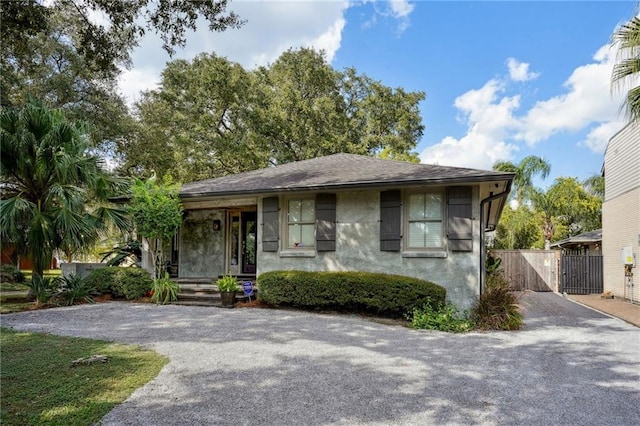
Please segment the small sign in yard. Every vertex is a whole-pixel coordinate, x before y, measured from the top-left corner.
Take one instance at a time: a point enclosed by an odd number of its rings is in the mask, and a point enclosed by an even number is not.
[[[253,283],[250,281],[244,281],[242,284],[243,292],[244,290],[244,295],[249,297],[253,295],[254,291],[253,290]]]

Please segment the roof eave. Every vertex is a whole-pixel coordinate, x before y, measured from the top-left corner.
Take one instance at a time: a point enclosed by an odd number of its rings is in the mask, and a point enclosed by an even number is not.
[[[474,183],[504,181],[513,181],[513,173],[508,173],[499,175],[462,177],[450,178],[427,179],[405,180],[390,180],[357,182],[341,183],[321,185],[303,186],[295,186],[272,188],[260,188],[252,190],[245,190],[213,191],[180,194],[181,198],[215,197],[268,194],[287,192],[293,192],[346,189],[396,186],[403,185],[411,186],[427,184],[432,185],[443,184]]]

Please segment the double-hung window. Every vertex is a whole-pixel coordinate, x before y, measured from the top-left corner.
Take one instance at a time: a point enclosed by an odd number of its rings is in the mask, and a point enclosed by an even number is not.
[[[289,199],[287,203],[287,248],[311,248],[315,247],[315,199]]]
[[[443,210],[443,196],[442,192],[414,192],[408,194],[407,219],[407,228],[406,249],[431,249],[444,247]]]

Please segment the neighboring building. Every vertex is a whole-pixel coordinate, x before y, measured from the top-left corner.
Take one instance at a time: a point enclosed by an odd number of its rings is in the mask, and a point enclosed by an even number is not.
[[[285,164],[274,167],[187,184],[180,191],[185,213],[179,236],[172,246],[172,256],[177,259],[178,278],[216,278],[224,273],[251,278],[265,272],[275,270],[340,271],[354,270],[407,275],[429,280],[446,287],[449,300],[463,308],[468,308],[478,298],[484,274],[484,233],[495,228],[510,190],[513,174],[509,173],[408,163],[348,154],[335,155]]]
[[[570,252],[574,254],[580,253],[601,254],[602,244],[602,229],[597,229],[576,235],[556,242],[551,244],[551,248],[559,248],[566,252]]]
[[[636,301],[640,300],[640,283],[638,276],[637,262],[640,256],[640,122],[630,123],[612,137],[609,142],[605,154],[603,172],[605,180],[605,195],[602,214],[602,241],[604,264],[604,291],[610,291],[616,296]],[[625,275],[622,254],[623,249],[629,251],[635,256],[635,264],[631,270],[634,274],[630,281]]]

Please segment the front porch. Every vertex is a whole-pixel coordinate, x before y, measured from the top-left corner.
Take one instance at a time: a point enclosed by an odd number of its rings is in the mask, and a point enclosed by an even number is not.
[[[179,278],[175,279],[180,288],[177,301],[173,304],[199,306],[228,307],[222,305],[220,292],[215,284],[215,280],[207,277],[199,277],[195,278]],[[253,284],[255,293],[256,275],[234,275],[240,287],[243,282],[249,281]],[[236,302],[247,301],[249,298],[243,295],[243,293],[236,293]]]

